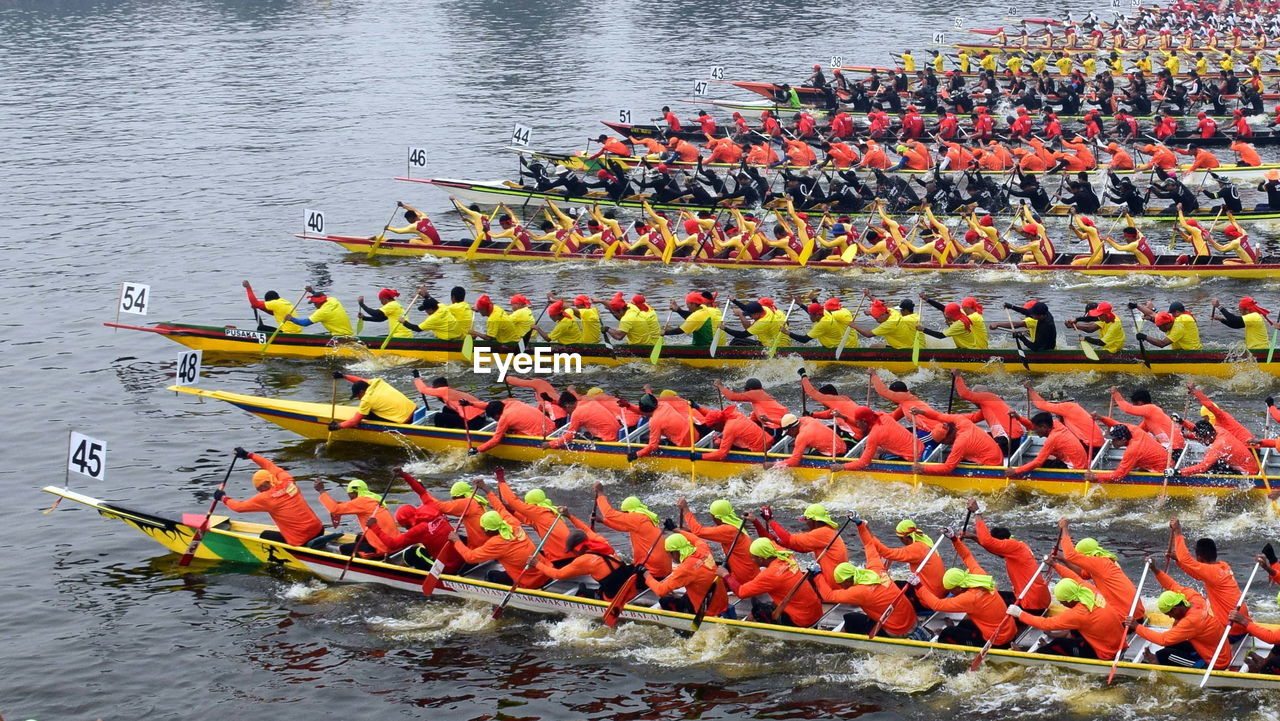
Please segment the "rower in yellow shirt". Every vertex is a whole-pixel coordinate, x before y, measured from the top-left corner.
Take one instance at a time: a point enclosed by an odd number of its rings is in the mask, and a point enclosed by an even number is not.
[[[1127,212],[1124,216],[1128,225],[1122,229],[1122,236],[1123,242],[1117,242],[1109,237],[1103,238],[1104,243],[1119,252],[1128,253],[1132,255],[1136,264],[1144,266],[1153,265],[1156,259],[1156,255],[1149,245],[1144,235],[1136,226]]]
[[[243,280],[242,285],[246,290],[249,303],[255,310],[263,310],[272,314],[282,332],[287,333],[301,333],[304,329],[295,323],[286,320],[295,308],[290,302],[282,299],[276,291],[270,289],[261,300],[257,298],[248,280]],[[264,325],[260,323],[259,330],[264,330]],[[275,330],[267,326],[265,330]]]
[[[348,315],[338,299],[317,292],[310,286],[306,286],[309,301],[317,308],[307,319],[296,318],[292,313],[285,316],[285,321],[299,326],[306,327],[318,322],[333,336],[350,336],[355,335]]]
[[[773,309],[764,306],[758,300],[736,304],[733,310],[742,328],[741,330],[726,327],[722,329],[733,338],[730,344],[745,345],[761,345],[767,349],[780,344],[781,336],[784,331],[783,322],[785,316]]]
[[[475,339],[491,341],[502,344],[516,343],[523,335],[517,332],[510,315],[507,311],[493,302],[488,295],[481,295],[476,301],[474,308],[475,312],[486,318],[485,330],[483,332],[475,330],[469,332]]]
[[[655,310],[647,304],[645,297],[639,294],[633,296],[630,303],[625,301],[621,292],[617,292],[611,299],[606,302],[596,300],[592,301],[602,303],[618,321],[618,327],[603,329],[612,337],[633,345],[646,345],[651,346],[657,342],[661,329]]]
[[[341,422],[334,420],[329,424],[329,431],[354,427],[363,421],[381,421],[400,424],[408,423],[416,409],[416,404],[402,393],[381,378],[367,379],[334,371],[333,376],[335,380],[344,379],[352,383],[351,398],[360,400],[360,404],[355,414],[350,418]]]
[[[1105,248],[1099,237],[1099,233],[1093,220],[1085,216],[1073,214],[1069,221],[1069,227],[1079,239],[1087,241],[1089,248],[1089,254],[1076,256],[1071,262],[1071,266],[1091,266],[1104,262]]]
[[[861,336],[869,339],[878,337],[884,340],[886,347],[898,349],[910,348],[914,345],[919,317],[914,312],[914,304],[908,300],[903,301],[903,306],[909,307],[908,314],[904,316],[898,309],[890,309],[880,299],[875,299],[869,304],[867,312],[877,323],[876,327],[866,330],[854,322],[851,327]]]
[[[1193,264],[1200,258],[1208,258],[1212,255],[1209,246],[1205,239],[1206,232],[1195,219],[1186,219],[1180,207],[1175,224],[1175,231],[1177,237],[1191,244],[1193,251]]]
[[[662,332],[666,335],[688,334],[691,339],[691,345],[707,347],[712,343],[714,333],[719,333],[718,348],[727,342],[726,336],[721,329],[723,322],[721,310],[716,306],[712,297],[701,291],[692,291],[685,296],[686,308],[681,309],[673,299],[670,304],[671,309],[682,317],[683,321],[679,326],[664,328]]]
[[[1235,253],[1236,258],[1227,258],[1222,261],[1227,264],[1256,264],[1258,260],[1258,254],[1249,241],[1248,235],[1235,219],[1232,213],[1227,212],[1228,222],[1224,229],[1224,235],[1228,242],[1220,244],[1209,237],[1208,241],[1214,249],[1221,253]]]
[[[1024,239],[1030,241],[1022,245],[1008,244],[1010,252],[1023,254],[1023,263],[1030,261],[1040,265],[1047,265],[1052,263],[1056,255],[1052,243],[1048,237],[1044,226],[1029,210],[1027,206],[1023,205],[1019,207],[1019,213],[1015,213],[1014,230]]]
[[[1168,347],[1172,350],[1202,350],[1197,323],[1192,315],[1186,311],[1182,303],[1176,301],[1171,303],[1167,312],[1155,312],[1152,303],[1139,304],[1131,303],[1129,308],[1136,308],[1160,330],[1165,334],[1165,338],[1156,338],[1141,332],[1134,334],[1138,340],[1158,348]]]
[[[1069,77],[1074,66],[1074,62],[1068,53],[1059,53],[1058,57],[1053,63],[1059,74],[1064,77]]]
[[[563,345],[571,345],[581,343],[582,329],[572,310],[566,307],[562,301],[554,301],[547,309],[547,314],[555,324],[552,330],[548,333],[536,326],[533,327],[533,332],[550,342]]]
[[[598,344],[602,343],[603,326],[598,312],[594,306],[594,301],[587,294],[578,294],[572,300],[572,311],[578,322],[580,329],[580,337],[577,343],[588,344]],[[553,304],[557,302],[564,306],[565,302],[557,297],[554,293],[548,291],[547,296],[548,301]]]
[[[407,338],[412,337],[412,331],[403,325],[402,319],[406,311],[402,304],[398,303],[399,292],[390,288],[383,288],[378,293],[378,301],[383,304],[377,309],[366,306],[364,302],[364,296],[358,296],[357,300],[359,307],[358,317],[361,321],[388,322],[389,335],[396,338]]]
[[[1126,339],[1125,331],[1109,302],[1088,303],[1085,315],[1064,321],[1065,326],[1083,333],[1097,333],[1099,338],[1084,338],[1089,342],[1110,353],[1114,353],[1123,349]]]
[[[1252,297],[1246,296],[1239,301],[1238,313],[1234,313],[1221,306],[1217,298],[1210,299],[1210,304],[1217,310],[1216,317],[1226,326],[1233,329],[1244,329],[1244,344],[1249,350],[1269,349],[1268,325],[1276,325],[1269,317],[1270,311],[1260,306]]]
[[[944,331],[936,331],[923,327],[919,328],[922,333],[940,339],[951,338],[957,349],[986,349],[985,340],[980,339],[972,321],[959,304],[954,302],[946,304],[943,308],[944,317],[950,323]],[[928,301],[922,293],[920,299]]]
[[[807,332],[803,334],[787,331],[787,335],[798,342],[803,343],[815,340],[825,348],[836,348],[845,337],[846,330],[852,321],[852,312],[841,307],[838,299],[831,298],[824,304],[820,304],[815,301],[809,303],[806,307],[806,311],[813,324]]]
[[[402,324],[412,330],[419,332],[431,332],[438,338],[442,340],[456,340],[462,338],[469,328],[459,324],[455,315],[447,306],[442,306],[433,296],[427,295],[422,299],[418,309],[429,315],[417,324],[411,322],[406,318],[402,318]]]

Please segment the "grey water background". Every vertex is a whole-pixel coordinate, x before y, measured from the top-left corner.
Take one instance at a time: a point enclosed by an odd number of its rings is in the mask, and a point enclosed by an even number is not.
[[[9,260],[0,267],[0,384],[12,406],[2,431],[4,520],[0,527],[0,712],[10,719],[263,718],[601,719],[874,718],[1277,718],[1275,695],[1258,692],[1201,695],[1166,683],[1133,680],[1105,690],[1097,680],[1053,671],[999,666],[968,676],[954,659],[874,657],[714,632],[686,641],[660,630],[632,626],[608,633],[591,623],[512,613],[495,625],[483,608],[359,587],[329,587],[267,570],[207,565],[184,570],[146,538],[66,502],[52,515],[39,486],[63,483],[66,433],[72,428],[109,442],[107,480],[71,479],[74,488],[127,505],[174,513],[202,511],[236,444],[265,452],[303,478],[386,477],[389,467],[403,462],[436,488],[492,467],[340,445],[325,451],[233,409],[167,393],[179,347],[150,336],[108,329],[121,280],[152,285],[148,318],[251,325],[239,281],[292,298],[309,282],[338,294],[351,310],[356,295],[426,283],[442,294],[453,284],[496,293],[643,292],[662,302],[698,285],[736,293],[779,295],[817,287],[846,295],[866,285],[887,296],[977,294],[990,304],[1037,295],[1066,310],[1093,298],[1194,301],[1252,293],[1275,308],[1277,283],[912,276],[857,277],[786,273],[740,273],[366,261],[297,238],[304,208],[323,209],[332,231],[372,235],[400,199],[430,212],[449,235],[461,232],[442,192],[396,181],[409,145],[428,149],[431,175],[489,179],[512,176],[516,158],[502,149],[513,122],[530,124],[538,148],[579,148],[622,108],[643,119],[681,98],[716,64],[731,78],[795,81],[836,53],[849,62],[887,64],[886,52],[923,47],[956,16],[979,27],[1000,24],[1007,7],[929,2],[887,6],[824,2],[492,2],[88,1],[0,2],[0,244]],[[601,476],[616,497],[637,491],[665,515],[680,494],[700,508],[723,493],[745,507],[767,503],[790,510],[819,499],[839,511],[858,509],[882,531],[905,515],[931,526],[953,523],[964,513],[958,496],[846,479],[830,487],[809,487],[777,472],[717,486],[541,465],[509,469],[517,489],[540,485],[584,515],[592,481]],[[1167,516],[1182,514],[1189,535],[1214,534],[1239,569],[1278,524],[1258,503],[1237,498],[1167,504],[1005,495],[989,498],[991,516],[1046,549],[1058,515],[1071,516],[1136,567],[1143,552],[1163,552]],[[629,390],[649,381],[707,401],[711,377],[737,382],[754,373],[796,405],[795,363],[782,359],[747,370],[618,369],[565,380]],[[278,361],[207,365],[202,385],[310,400],[328,399],[330,364]],[[1256,415],[1276,383],[1245,371],[1233,380],[1204,382],[1231,410]],[[1101,409],[1110,379],[1083,372],[1042,381]],[[926,369],[907,379],[931,400],[945,403],[946,376]],[[1090,6],[1032,2],[1017,8],[1026,15],[1056,15]],[[1174,379],[1152,383],[1157,399],[1176,409],[1184,397]],[[352,365],[407,387],[408,370]],[[1020,378],[997,375],[988,384],[1016,399]],[[845,370],[822,377],[860,389],[863,374]],[[456,365],[448,370],[462,386],[492,387]],[[1257,594],[1259,610],[1276,614],[1268,592]],[[237,473],[230,490],[245,494],[248,473]],[[1205,339],[1227,343],[1232,334],[1218,328]],[[712,92],[744,99],[725,85]]]

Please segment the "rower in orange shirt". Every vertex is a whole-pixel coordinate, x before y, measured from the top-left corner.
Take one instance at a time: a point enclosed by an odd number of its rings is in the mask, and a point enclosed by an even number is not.
[[[843,464],[837,463],[832,466],[832,471],[856,471],[865,468],[881,453],[891,455],[897,460],[915,461],[919,456],[923,447],[921,440],[913,435],[910,430],[894,420],[889,414],[881,413],[866,407],[860,407],[853,417],[854,426],[858,433],[863,436],[863,451],[858,459]]]
[[[1116,142],[1110,142],[1105,146],[1104,151],[1110,155],[1111,159],[1107,166],[1111,171],[1129,170],[1133,170],[1135,167],[1133,156]]]
[[[620,417],[606,404],[588,399],[581,401],[569,391],[560,395],[559,406],[569,413],[569,419],[563,433],[545,445],[549,448],[563,448],[576,437],[579,432],[585,431],[592,439],[602,441],[616,441],[621,427]]]
[[[555,427],[554,422],[536,408],[514,398],[490,401],[485,407],[486,416],[498,422],[490,438],[477,447],[472,447],[468,454],[483,453],[502,443],[507,433],[545,438]]]
[[[965,618],[941,631],[939,635],[939,642],[961,645],[980,646],[989,641],[993,648],[1005,648],[1013,639],[1018,631],[1016,623],[1002,623],[1006,615],[1006,603],[996,588],[993,577],[987,574],[961,539],[955,537],[952,529],[944,529],[943,534],[950,537],[957,554],[965,565],[965,569],[948,568],[943,575],[943,585],[950,597],[933,594],[914,573],[907,582],[914,586],[921,605],[936,612],[965,614]]]
[[[1076,160],[1079,165],[1081,170],[1091,170],[1097,167],[1097,162],[1095,157],[1091,151],[1086,140],[1080,136],[1076,136],[1073,140],[1069,140],[1065,137],[1061,139],[1062,144],[1071,149]]]
[[[980,165],[983,169],[998,170],[1008,170],[1013,168],[1016,163],[1014,157],[1004,145],[994,139],[988,142],[985,153],[980,161]]]
[[[761,570],[755,578],[745,583],[740,583],[725,569],[717,571],[739,598],[750,598],[765,594],[770,596],[772,603],[761,603],[752,599],[752,619],[760,622],[802,627],[811,626],[819,620],[823,612],[822,603],[812,585],[804,580],[804,572],[794,559],[791,551],[780,549],[768,538],[756,538],[748,549]],[[798,588],[777,620],[772,619],[775,609],[798,584]]]
[[[895,169],[903,169],[923,171],[930,167],[928,158],[906,144],[900,144],[895,147],[896,152],[900,154],[901,158]]]
[[[1113,403],[1120,412],[1143,418],[1139,427],[1151,434],[1161,444],[1167,444],[1172,440],[1173,456],[1175,460],[1185,446],[1185,439],[1180,431],[1176,429],[1172,420],[1161,408],[1153,403],[1149,392],[1144,388],[1133,391],[1130,396],[1130,401],[1126,401],[1120,394],[1117,388],[1113,386],[1110,390]]]
[[[1086,643],[1088,647],[1079,647],[1079,652],[1082,657],[1105,660],[1114,659],[1127,640],[1122,615],[1128,608],[1117,611],[1095,587],[1072,578],[1063,578],[1056,583],[1053,590],[1053,596],[1066,610],[1052,616],[1040,616],[1033,613],[1026,613],[1017,605],[1009,605],[1005,612],[1024,624],[1045,631],[1076,631]],[[1048,648],[1057,651],[1054,641]]]
[[[1138,168],[1140,170],[1148,170],[1157,167],[1167,171],[1175,168],[1178,164],[1177,158],[1173,151],[1162,145],[1146,144],[1139,149],[1148,156],[1149,161]]]
[[[1128,610],[1138,592],[1133,583],[1126,575],[1116,559],[1116,555],[1106,550],[1094,538],[1084,538],[1073,544],[1069,531],[1069,521],[1063,517],[1059,522],[1060,536],[1059,551],[1061,558],[1069,564],[1082,570],[1112,606]],[[1145,608],[1140,598],[1134,610],[1137,619],[1145,617]],[[1060,572],[1069,569],[1059,567]]]
[[[639,400],[638,409],[641,415],[648,419],[649,438],[648,443],[637,451],[628,453],[628,460],[633,461],[655,452],[664,437],[668,443],[683,448],[689,448],[692,444],[691,439],[692,431],[688,415],[680,413],[671,404],[660,404],[652,394],[646,394]]]
[[[596,505],[600,512],[600,521],[611,529],[628,532],[632,550],[633,563],[644,566],[650,576],[659,579],[666,577],[671,571],[670,558],[653,547],[661,541],[662,527],[657,515],[651,511],[635,495],[624,498],[617,511],[612,507],[603,492],[603,484],[596,482],[594,486]]]
[[[1155,662],[1163,665],[1196,666],[1199,662],[1207,666],[1217,652],[1213,668],[1219,670],[1228,668],[1233,654],[1229,648],[1220,651],[1217,646],[1226,628],[1226,619],[1218,619],[1210,609],[1204,597],[1191,588],[1178,583],[1156,567],[1152,558],[1146,560],[1156,579],[1166,591],[1157,598],[1157,609],[1174,619],[1174,626],[1166,631],[1159,631],[1131,619],[1125,621],[1140,637],[1165,648],[1155,653]],[[1176,645],[1188,641],[1195,652],[1183,657]]]
[[[737,164],[742,158],[744,153],[742,148],[729,137],[711,139],[704,145],[711,151],[706,163],[716,163]]]
[[[775,400],[763,387],[762,383],[757,378],[749,378],[744,382],[743,391],[734,391],[725,386],[717,379],[712,383],[723,396],[727,400],[731,402],[746,402],[752,405],[752,415],[760,419],[765,426],[771,428],[778,428],[784,416],[791,412],[783,405]]]
[[[671,162],[678,160],[682,162],[691,163],[697,162],[700,157],[700,153],[697,147],[682,138],[676,137],[670,140],[668,144],[669,151],[667,157],[664,162]]]
[[[551,563],[571,558],[566,542],[570,531],[569,520],[563,517],[556,521],[560,511],[547,497],[545,492],[539,488],[533,488],[526,492],[523,499],[517,497],[504,479],[500,478],[498,482],[498,491],[497,500],[514,516],[522,523],[532,527],[539,537],[545,536],[549,532],[551,536],[543,548],[543,556]],[[489,495],[491,503],[496,499],[491,492]]]
[[[1030,381],[1024,384],[1034,408],[1058,416],[1075,437],[1088,449],[1100,449],[1104,442],[1103,434],[1093,419],[1090,412],[1078,404],[1070,401],[1052,402],[1047,401],[1035,391]]]
[[[1008,596],[1012,600],[1030,583],[1030,587],[1019,603],[1024,609],[1039,614],[1048,608],[1051,600],[1047,583],[1037,574],[1039,564],[1029,545],[1023,541],[1013,539],[1009,529],[1002,527],[988,528],[976,500],[970,499],[966,501],[966,508],[973,514],[975,521],[975,534],[962,534],[962,538],[968,536],[973,537],[983,549],[1004,559],[1007,573],[1013,593]]]
[[[1237,154],[1237,165],[1255,167],[1262,165],[1262,161],[1256,150],[1251,144],[1239,140],[1231,141],[1229,148]]]
[[[621,157],[631,157],[633,150],[629,143],[617,138],[602,134],[595,140],[601,147],[597,152],[589,157],[589,159],[596,159],[605,154]]]
[[[1187,382],[1187,388],[1192,394],[1213,416],[1213,423],[1215,427],[1227,431],[1240,440],[1247,442],[1254,439],[1253,433],[1215,403],[1205,394],[1195,386],[1194,382]]]
[[[814,554],[824,576],[832,579],[836,565],[848,561],[848,552],[843,539],[838,536],[839,524],[831,518],[825,506],[818,503],[808,505],[801,518],[807,527],[806,531],[792,533],[772,518],[772,510],[768,511],[768,535],[783,547],[797,552]]]
[[[495,507],[481,514],[482,543],[473,549],[461,540],[456,532],[449,533],[454,549],[467,564],[479,564],[493,560],[498,561],[503,570],[491,570],[486,573],[485,580],[491,583],[506,585],[516,585],[521,588],[540,588],[549,582],[549,578],[534,568],[527,568],[534,560],[535,544],[527,535],[517,519],[501,507]]]
[[[702,425],[720,433],[717,449],[701,455],[700,461],[720,461],[725,459],[729,453],[736,449],[752,452],[761,453],[768,449],[773,443],[773,436],[755,421],[739,413],[734,405],[722,410],[712,410],[704,415]]]
[[[1107,417],[1099,417],[1099,421],[1108,427],[1113,447],[1123,448],[1124,452],[1115,469],[1101,472],[1089,471],[1086,475],[1087,480],[1095,482],[1107,482],[1124,479],[1129,473],[1135,469],[1158,473],[1163,473],[1169,465],[1169,454],[1167,448],[1159,443],[1156,439],[1137,425],[1125,424]]]
[[[829,142],[820,146],[826,155],[824,165],[828,163],[839,169],[846,169],[854,166],[859,163],[860,157],[857,151],[844,142]]]
[[[707,595],[712,594],[706,610],[707,615],[717,616],[728,610],[728,601],[724,583],[719,582],[716,572],[718,567],[706,544],[691,533],[677,530],[666,537],[663,546],[673,570],[661,581],[646,575],[642,576],[646,586],[658,596],[660,605],[664,610],[693,614],[697,613]],[[684,596],[675,596],[674,591],[684,589]]]
[[[332,526],[337,528],[343,515],[354,515],[362,532],[356,539],[355,544],[363,557],[379,556],[389,552],[388,546],[368,530],[371,524],[388,534],[398,534],[394,518],[382,503],[382,496],[369,490],[367,483],[360,479],[350,479],[345,487],[348,499],[341,501],[335,500],[326,492],[323,481],[316,479],[313,484],[321,503],[330,514]],[[347,544],[345,552],[341,546],[338,552],[350,555],[353,546]]]
[[[473,395],[450,387],[444,377],[435,378],[429,385],[420,378],[415,377],[414,386],[421,394],[441,399],[445,405],[445,409],[437,412],[434,426],[452,428],[479,427],[484,425],[485,403]]]
[[[706,541],[719,542],[726,557],[725,564],[731,574],[741,583],[749,581],[759,573],[759,569],[749,551],[751,539],[746,530],[743,519],[737,516],[731,503],[724,499],[718,499],[709,505],[708,511],[718,523],[713,526],[703,526],[690,510],[686,500],[682,497],[677,500],[676,505],[685,527],[693,534]]]
[[[895,603],[899,598],[899,587],[891,579],[881,558],[873,546],[867,545],[864,549],[866,561],[863,569],[846,562],[835,566],[832,580],[821,574],[816,580],[823,601],[841,603],[860,609],[845,613],[842,633],[868,634],[892,602],[893,610],[880,629],[889,636],[901,638],[910,635],[915,628],[917,620],[915,608],[909,603]]]
[[[286,471],[259,454],[248,452],[238,446],[235,450],[235,458],[251,460],[261,468],[253,473],[252,482],[258,493],[242,502],[230,497],[220,488],[213,493],[215,502],[220,501],[233,512],[267,512],[278,530],[266,530],[259,535],[266,540],[281,541],[294,546],[302,546],[319,539],[324,529],[322,523],[304,499],[293,477]]]
[[[1185,151],[1173,147],[1174,152],[1192,156],[1192,162],[1185,172],[1184,177],[1192,172],[1216,169],[1220,166],[1220,162],[1214,154],[1205,148],[1197,148]]]
[[[932,439],[940,444],[951,446],[945,462],[925,464],[913,463],[913,471],[921,473],[949,474],[962,462],[980,465],[997,466],[1003,464],[1004,456],[1000,446],[985,432],[965,416],[954,414],[945,414],[924,407],[911,410],[914,415],[926,417],[935,422],[930,432]]]
[[[798,418],[789,413],[781,418],[780,435],[793,437],[793,449],[790,456],[773,464],[774,468],[796,467],[801,463],[803,456],[810,453],[831,458],[843,455],[849,450],[844,440],[838,436],[835,430],[815,418],[806,416]]]
[[[870,169],[887,169],[892,166],[887,156],[882,147],[874,141],[869,139],[860,145],[863,152],[861,161],[858,165],[859,168]]]
[[[897,408],[892,412],[891,417],[894,421],[901,419],[910,420],[909,412],[915,409],[931,409],[927,403],[909,391],[905,383],[901,381],[896,381],[886,386],[873,369],[870,374],[871,384],[876,393],[886,400],[897,404]],[[931,431],[935,425],[934,421],[927,416],[918,416],[915,420],[915,427],[920,430]]]
[[[1228,618],[1241,599],[1241,590],[1229,563],[1218,560],[1217,544],[1210,538],[1197,539],[1194,558],[1188,548],[1181,528],[1179,519],[1175,517],[1170,520],[1173,548],[1173,556],[1179,568],[1190,577],[1202,583],[1214,616],[1218,619]],[[1247,632],[1243,625],[1234,623],[1230,634],[1236,636]],[[1248,609],[1242,606],[1240,610],[1247,616]]]
[[[751,142],[750,149],[747,154],[746,159],[747,164],[753,166],[770,166],[780,160],[770,144],[756,140]]]
[[[979,387],[972,389],[968,387],[958,370],[953,370],[952,375],[955,380],[955,391],[957,396],[975,405],[978,409],[967,416],[974,423],[981,421],[985,422],[988,433],[1001,448],[1002,454],[1007,455],[1020,444],[1024,430],[1022,425],[1012,420],[1015,415],[1003,398],[996,394]]]
[[[801,375],[800,385],[803,393],[829,410],[812,412],[813,417],[824,418],[835,418],[841,427],[852,433],[854,438],[859,439],[863,436],[850,422],[863,407],[847,396],[838,394],[834,385],[826,384],[819,389],[815,387],[808,377],[806,369],[802,368],[797,372]],[[828,300],[828,308],[832,305],[832,300]]]
[[[480,518],[488,508],[489,502],[484,496],[485,488],[483,481],[477,480],[477,488],[473,489],[472,485],[465,481],[457,481],[449,488],[450,500],[436,500],[419,482],[410,475],[401,471],[401,476],[420,497],[425,504],[429,499],[437,504],[441,512],[448,516],[462,516],[462,526],[467,535],[466,544],[473,549],[480,547],[487,539],[487,535],[480,523]]]
[[[536,569],[551,579],[565,580],[587,576],[599,583],[604,581],[619,568],[625,565],[624,561],[618,558],[614,549],[602,535],[593,532],[587,527],[578,527],[568,533],[565,543],[565,555],[569,560],[558,567],[542,559],[537,560]],[[621,584],[601,584],[593,597],[608,601],[613,599]],[[575,526],[582,522],[574,518]]]
[[[794,166],[808,166],[816,163],[816,156],[811,146],[807,143],[801,140],[793,139],[786,139],[784,142],[785,152],[788,163]]]
[[[897,526],[895,532],[903,546],[896,548],[890,548],[873,535],[866,521],[858,525],[858,533],[865,547],[873,548],[886,563],[886,567],[893,562],[902,562],[908,564],[913,573],[929,554],[934,542],[920,530],[912,520],[902,520]],[[919,573],[925,586],[936,596],[944,595],[946,591],[942,581],[944,566],[940,557],[934,553]]]
[[[1007,477],[1014,478],[1023,476],[1033,470],[1041,468],[1067,468],[1083,470],[1088,468],[1090,458],[1079,438],[1063,423],[1057,420],[1049,413],[1041,411],[1026,419],[1019,416],[1017,420],[1023,425],[1045,440],[1035,458],[1007,472]]]
[[[1193,433],[1197,441],[1209,447],[1202,458],[1198,463],[1187,465],[1176,472],[1182,475],[1195,475],[1200,473],[1253,475],[1259,472],[1258,460],[1247,441],[1242,440],[1225,430],[1219,433],[1209,420],[1201,420],[1194,425]]]

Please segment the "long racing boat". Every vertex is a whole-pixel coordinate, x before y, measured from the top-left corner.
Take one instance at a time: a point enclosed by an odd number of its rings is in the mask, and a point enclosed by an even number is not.
[[[1076,495],[1092,491],[1118,498],[1227,496],[1244,493],[1260,496],[1270,490],[1270,470],[1280,459],[1269,454],[1262,467],[1268,472],[1257,476],[1185,476],[1138,472],[1108,483],[1087,482],[1084,469],[1036,469],[1021,479],[1006,476],[1007,467],[962,464],[951,473],[915,472],[908,461],[877,460],[856,475],[876,481],[936,486],[957,493],[994,493],[1011,487],[1053,495]],[[647,429],[642,426],[618,441],[572,441],[563,449],[542,448],[547,438],[507,434],[485,454],[495,459],[525,462],[549,460],[559,464],[623,471],[631,469],[659,473],[671,473],[706,480],[722,480],[754,472],[791,456],[787,438],[765,453],[733,450],[722,460],[701,460],[701,456],[711,451],[714,434],[705,435],[693,448],[661,445],[651,454],[630,462],[627,456],[647,443]],[[493,429],[467,430],[432,425],[433,413],[420,407],[409,424],[362,420],[355,428],[328,431],[329,422],[349,420],[356,410],[349,406],[268,398],[225,391],[173,386],[167,390],[225,402],[307,439],[362,443],[403,448],[408,445],[434,453],[464,453],[491,439]],[[844,462],[862,452],[856,445],[846,457],[804,455],[791,471],[805,481],[829,480],[846,472],[832,472],[832,462]],[[1092,470],[1104,470],[1118,462],[1120,451],[1107,445],[1097,451]],[[1008,458],[1010,465],[1017,465],[1036,445],[1039,439],[1027,441]]]

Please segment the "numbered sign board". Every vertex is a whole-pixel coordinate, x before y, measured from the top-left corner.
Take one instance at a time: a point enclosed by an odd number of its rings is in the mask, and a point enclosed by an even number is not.
[[[709,78],[717,80],[724,80],[724,70],[723,66],[713,66],[709,74]]]
[[[105,479],[107,446],[105,442],[87,436],[76,432],[71,432],[68,453],[68,470],[98,480]]]
[[[304,209],[304,230],[306,234],[322,235],[325,231],[325,217],[323,212],[319,210],[309,209]]]
[[[124,282],[121,288],[118,310],[121,313],[126,313],[146,315],[150,297],[150,286],[138,283]]]
[[[629,109],[620,109],[618,112],[618,122],[622,124],[632,124],[632,111]]]
[[[200,378],[202,358],[202,352],[197,350],[183,352],[179,355],[176,374],[176,379],[178,383],[189,386],[197,384]]]
[[[693,91],[696,96],[706,96],[708,93],[709,83],[705,80],[699,80],[695,82]]]
[[[934,44],[943,44],[945,35],[941,32],[932,32],[932,38],[931,42]]]
[[[959,17],[953,17],[953,22],[954,28],[958,30],[963,28],[963,19]]]
[[[427,154],[425,149],[414,147],[408,147],[408,162],[411,167],[425,168],[427,165]]]
[[[530,126],[519,123],[515,123],[513,129],[511,139],[511,143],[517,146],[526,147],[530,145],[532,128]]]
[[[843,57],[840,55],[830,55],[830,65],[834,67],[838,68],[843,66]]]

